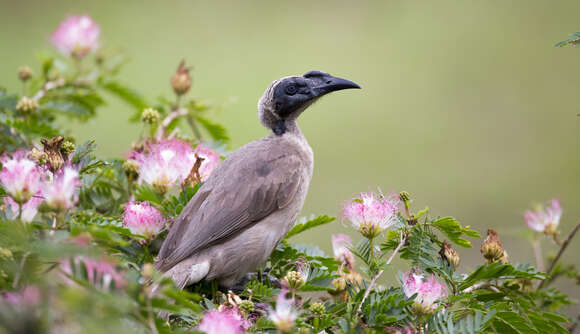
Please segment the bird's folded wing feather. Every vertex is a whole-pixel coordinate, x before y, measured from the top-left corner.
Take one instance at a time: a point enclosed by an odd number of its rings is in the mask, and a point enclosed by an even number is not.
[[[272,154],[265,152],[253,157],[253,161],[245,161],[241,163],[231,162],[231,166],[225,166],[219,169],[220,175],[214,175],[201,188],[184,209],[171,229],[157,259],[156,266],[158,270],[166,271],[189,256],[213,244],[229,238],[278,210],[283,208],[289,204],[296,194],[301,180],[301,161],[296,155]]]

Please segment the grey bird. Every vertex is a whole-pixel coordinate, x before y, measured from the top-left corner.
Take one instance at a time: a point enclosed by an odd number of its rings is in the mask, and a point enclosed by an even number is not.
[[[313,152],[297,124],[296,120],[299,115],[320,97],[333,91],[361,87],[354,82],[332,76],[320,71],[310,71],[302,76],[291,76],[276,80],[268,87],[258,103],[259,121],[273,132],[269,135],[245,145],[233,153],[219,165],[190,201],[171,227],[155,263],[157,269],[173,279],[179,288],[204,280],[216,280],[222,287],[231,288],[247,274],[266,262],[272,251],[294,224],[303,205],[313,172]]]

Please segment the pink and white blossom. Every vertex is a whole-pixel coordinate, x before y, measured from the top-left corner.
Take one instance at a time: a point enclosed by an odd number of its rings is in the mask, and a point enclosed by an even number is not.
[[[1,158],[2,166],[2,170],[0,170],[0,182],[7,193],[15,202],[22,203],[26,202],[35,194],[40,190],[41,184],[41,174],[35,162],[25,157],[27,152],[19,151],[9,156],[5,156]]]
[[[87,280],[91,285],[102,289],[107,290],[111,287],[112,282],[116,288],[120,288],[126,286],[126,281],[124,275],[118,271],[112,263],[103,258],[94,258],[80,255],[68,260],[62,261],[60,267],[63,272],[71,276],[82,272],[83,266],[86,270]],[[66,279],[64,280],[69,284],[74,284],[72,280]]]
[[[294,306],[294,300],[290,298],[286,298],[287,291],[286,289],[282,289],[277,298],[276,305],[275,309],[270,311],[269,315],[269,319],[274,323],[279,331],[284,332],[289,332],[295,325],[295,321],[298,316],[298,312]]]
[[[41,291],[38,287],[34,286],[27,286],[18,291],[7,292],[3,294],[3,299],[14,308],[19,309],[32,308],[38,306],[42,301]]]
[[[42,193],[48,206],[56,210],[66,210],[74,207],[78,200],[79,188],[82,184],[80,180],[80,175],[76,168],[71,166],[67,166],[54,174],[43,183]]]
[[[203,159],[203,160],[199,169],[199,172],[202,182],[206,181],[207,179],[215,169],[220,162],[220,157],[218,153],[213,150],[202,145],[198,145],[194,151],[194,162],[197,156]]]
[[[357,229],[366,237],[371,239],[375,237],[383,231],[394,225],[397,221],[398,207],[399,201],[397,195],[393,194],[386,197],[380,197],[371,192],[369,193],[361,193],[359,197],[351,199],[345,206],[343,214],[345,218],[351,222],[353,226]]]
[[[139,183],[146,183],[151,185],[157,190],[162,193],[167,191],[170,187],[181,185],[189,175],[197,159],[196,155],[204,159],[201,164],[199,171],[202,182],[209,176],[219,162],[219,155],[213,151],[200,145],[194,150],[189,142],[179,139],[169,139],[157,143],[153,143],[147,146],[145,152],[133,152],[130,157],[135,160],[139,167]]]
[[[51,39],[54,46],[62,53],[66,55],[71,55],[78,58],[82,58],[88,54],[97,50],[99,46],[100,26],[93,21],[91,17],[85,14],[86,15],[71,16],[61,22],[56,31],[52,34]]]
[[[22,205],[21,214],[20,220],[24,222],[32,222],[38,211],[38,207],[43,201],[42,195],[40,191],[35,196],[31,197],[27,202]],[[7,215],[9,219],[18,219],[19,209],[19,204],[14,201],[11,197],[6,197],[4,200],[5,205],[10,210],[6,210]]]
[[[563,212],[562,208],[558,199],[552,199],[550,205],[543,207],[539,207],[534,210],[527,210],[524,214],[524,218],[528,227],[538,232],[542,232],[549,235],[557,234],[557,226],[558,226]]]
[[[124,225],[130,229],[133,234],[143,235],[148,239],[154,238],[161,230],[165,224],[165,219],[159,210],[152,206],[147,202],[143,202],[139,203],[135,202],[130,202],[125,207],[123,219]]]
[[[417,294],[414,300],[414,305],[416,310],[426,313],[429,313],[435,310],[437,301],[446,297],[448,293],[446,286],[438,282],[433,275],[427,277],[425,274],[412,270],[408,270],[404,275],[402,285],[405,294],[408,298],[416,294]]]
[[[331,235],[332,245],[335,259],[343,263],[350,268],[354,265],[354,256],[350,249],[348,248],[352,246],[352,240],[348,235],[342,234]]]
[[[208,311],[204,316],[198,328],[198,330],[208,334],[240,334],[244,332],[243,321],[238,317],[231,312],[227,311],[223,312],[217,311]]]

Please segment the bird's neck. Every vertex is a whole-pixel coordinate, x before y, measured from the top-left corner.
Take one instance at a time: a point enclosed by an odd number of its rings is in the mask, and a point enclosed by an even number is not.
[[[295,119],[291,119],[287,120],[280,120],[275,123],[272,129],[272,130],[276,136],[280,136],[286,134],[290,134],[297,135],[301,137],[303,136],[301,131]]]

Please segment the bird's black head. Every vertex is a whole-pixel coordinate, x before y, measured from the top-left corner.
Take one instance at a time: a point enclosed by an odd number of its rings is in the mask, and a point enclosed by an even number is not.
[[[304,110],[319,98],[329,93],[340,90],[354,88],[361,88],[358,84],[348,80],[331,76],[330,74],[319,71],[310,71],[302,76],[295,76],[283,78],[275,81],[272,84],[266,91],[259,104],[260,114],[260,118],[263,124],[273,129],[276,134],[281,134],[285,132],[284,124],[286,120],[292,120],[299,116]]]

